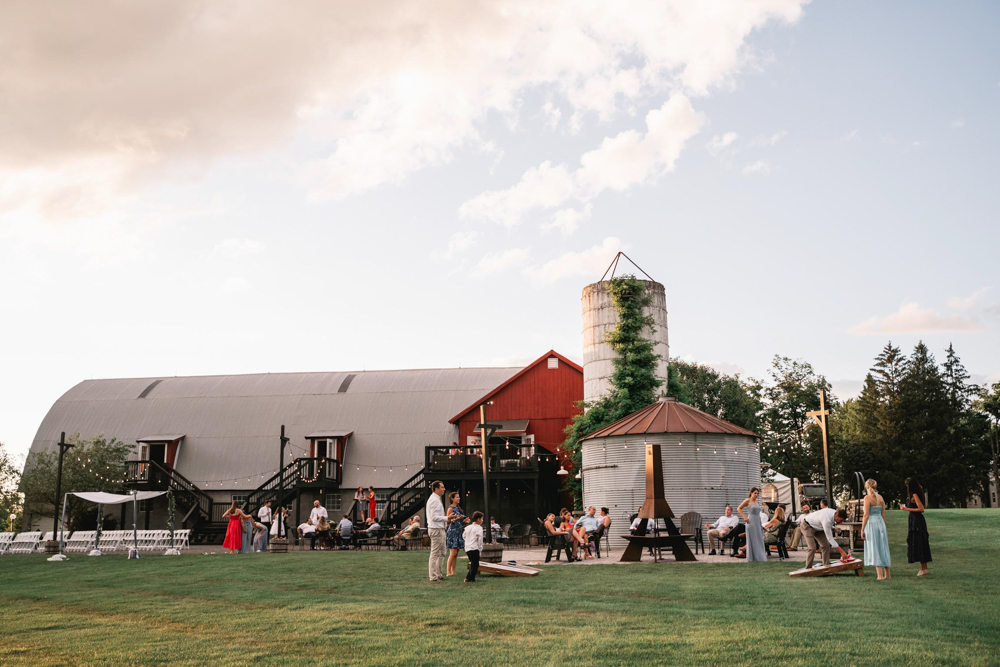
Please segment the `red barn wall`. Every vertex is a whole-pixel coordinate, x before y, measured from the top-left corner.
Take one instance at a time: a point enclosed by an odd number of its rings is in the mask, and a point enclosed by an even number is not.
[[[527,433],[535,436],[535,444],[553,452],[565,439],[564,430],[579,411],[576,403],[584,399],[583,373],[561,360],[557,369],[548,369],[546,359],[542,360],[508,385],[491,398],[493,405],[487,405],[487,420],[491,422],[504,420],[529,419]],[[466,445],[469,437],[475,435],[474,428],[479,421],[478,407],[465,414],[458,422],[459,430],[459,445]]]

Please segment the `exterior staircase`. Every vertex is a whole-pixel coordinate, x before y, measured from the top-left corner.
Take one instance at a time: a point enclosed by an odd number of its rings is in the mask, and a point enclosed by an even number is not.
[[[221,504],[216,502],[193,483],[171,467],[156,461],[146,460],[127,461],[127,486],[141,490],[172,490],[178,509],[176,519],[180,527],[192,529],[192,536],[199,536],[200,541],[210,541],[215,534],[224,535],[226,526],[221,516],[225,511]]]
[[[413,476],[388,495],[385,502],[383,511],[379,519],[380,524],[384,526],[394,525],[401,526],[412,516],[423,508],[430,494],[423,468]]]

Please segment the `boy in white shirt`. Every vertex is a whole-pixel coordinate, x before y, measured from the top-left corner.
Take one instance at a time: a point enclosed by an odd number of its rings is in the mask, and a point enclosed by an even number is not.
[[[464,583],[474,583],[479,567],[480,556],[483,545],[483,530],[482,525],[484,516],[482,512],[477,511],[472,514],[472,522],[465,528],[464,532],[465,550],[470,562],[469,570]]]

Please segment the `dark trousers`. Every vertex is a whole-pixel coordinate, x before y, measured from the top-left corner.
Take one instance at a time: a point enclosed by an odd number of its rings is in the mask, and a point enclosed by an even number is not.
[[[469,582],[475,582],[476,576],[478,572],[480,559],[480,550],[472,550],[466,552],[470,565],[466,579]]]
[[[314,551],[317,539],[323,540],[327,540],[330,536],[329,531],[316,531],[310,535],[311,543],[310,548]]]

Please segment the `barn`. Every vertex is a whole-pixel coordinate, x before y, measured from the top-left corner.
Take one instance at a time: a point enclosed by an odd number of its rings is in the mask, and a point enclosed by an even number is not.
[[[297,373],[87,380],[73,387],[55,402],[38,429],[30,452],[53,451],[61,432],[111,436],[135,444],[126,479],[134,489],[174,489],[183,525],[208,538],[223,532],[222,514],[234,499],[253,510],[268,500],[287,504],[298,524],[314,500],[320,500],[332,515],[351,512],[356,487],[375,486],[379,517],[391,525],[422,508],[431,477],[443,479],[450,490],[461,490],[469,512],[482,505],[482,444],[475,428],[484,404],[488,421],[499,425],[486,449],[492,485],[491,506],[498,520],[509,523],[531,523],[540,510],[559,502],[558,448],[583,396],[583,371],[579,365],[551,349],[524,367]],[[163,526],[167,513],[165,500],[157,499],[141,507],[139,526]]]

